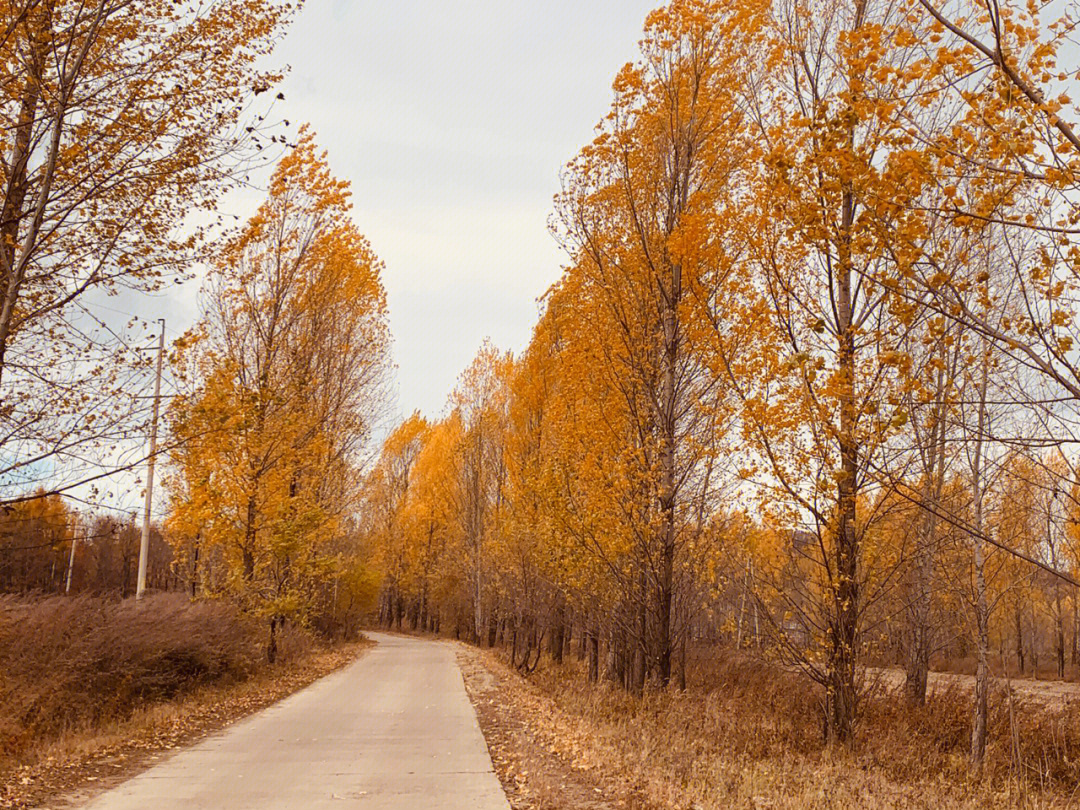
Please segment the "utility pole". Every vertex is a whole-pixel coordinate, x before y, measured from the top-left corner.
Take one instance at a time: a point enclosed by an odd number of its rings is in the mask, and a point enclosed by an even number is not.
[[[68,564],[66,575],[65,591],[65,595],[70,593],[72,578],[73,567],[75,558],[76,548],[78,540],[78,536],[73,536],[72,538]]]
[[[164,319],[159,319],[161,326],[159,337],[152,414],[144,510],[137,579],[136,598],[139,599],[143,597],[146,585],[146,576],[149,551],[150,527],[153,485],[157,446],[157,429],[159,413],[161,379],[164,348]]]

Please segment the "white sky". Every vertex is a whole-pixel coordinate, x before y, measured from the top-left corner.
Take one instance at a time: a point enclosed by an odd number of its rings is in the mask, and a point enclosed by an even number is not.
[[[397,416],[418,409],[430,416],[439,416],[455,383],[484,338],[518,352],[526,346],[537,317],[537,300],[558,277],[565,258],[546,229],[561,167],[592,139],[594,126],[609,109],[612,79],[622,65],[635,57],[645,15],[661,0],[458,0],[310,0],[268,63],[292,66],[272,115],[293,123],[308,122],[329,154],[332,171],[353,184],[354,219],[384,263],[396,365]],[[149,321],[165,315],[170,341],[192,325],[197,315],[198,278],[161,295],[134,300],[127,295],[101,302],[116,319],[125,311]],[[139,503],[141,488],[129,474],[113,480],[107,501],[130,509]],[[227,212],[248,218],[262,198],[254,189],[233,195],[224,203]],[[156,324],[145,323],[145,344],[152,345]]]
[[[561,167],[592,137],[594,126],[609,108],[613,75],[635,55],[645,15],[659,0],[462,0],[310,0],[275,56],[293,67],[284,87],[286,102],[274,110],[293,121],[309,121],[329,155],[333,172],[353,184],[355,221],[383,260],[398,373],[398,411],[404,415],[416,409],[437,416],[457,378],[485,337],[516,352],[526,345],[537,316],[536,300],[558,276],[564,258],[546,230]]]

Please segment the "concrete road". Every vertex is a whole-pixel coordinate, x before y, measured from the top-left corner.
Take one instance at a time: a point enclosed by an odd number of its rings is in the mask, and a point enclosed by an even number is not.
[[[259,809],[356,808],[371,810],[510,810],[496,776],[450,644],[372,633],[378,644],[353,664],[269,708],[181,752],[90,802],[86,810]]]

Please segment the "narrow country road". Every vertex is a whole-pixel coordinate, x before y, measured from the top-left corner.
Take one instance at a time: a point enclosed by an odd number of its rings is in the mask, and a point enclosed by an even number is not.
[[[450,644],[372,633],[377,645],[354,663],[273,706],[181,752],[90,802],[85,810],[203,810],[358,808],[365,810],[510,810],[498,781]]]

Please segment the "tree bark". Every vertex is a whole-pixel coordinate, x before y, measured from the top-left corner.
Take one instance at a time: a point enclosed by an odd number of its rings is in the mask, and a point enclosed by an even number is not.
[[[583,635],[587,652],[587,680],[591,683],[597,683],[599,676],[599,658],[598,635],[595,629],[590,629]]]
[[[1016,649],[1015,649],[1019,673],[1022,674],[1025,672],[1025,655],[1023,641],[1023,634],[1021,608],[1020,599],[1016,600],[1014,615],[1015,623]]]
[[[856,360],[854,327],[852,321],[851,262],[847,240],[854,217],[854,196],[846,190],[843,197],[844,239],[842,243],[836,289],[839,340],[838,363],[840,398],[839,448],[841,465],[837,490],[838,522],[835,533],[833,600],[828,626],[828,646],[826,676],[827,704],[826,734],[830,743],[850,744],[853,737],[857,706],[855,679],[855,664],[859,608],[858,567],[859,554],[857,528],[858,451],[856,433],[857,416],[855,390]]]
[[[980,383],[977,428],[972,464],[973,533],[974,551],[975,605],[977,656],[975,687],[974,716],[971,740],[970,757],[973,768],[981,772],[984,760],[987,739],[989,678],[989,613],[985,574],[985,561],[983,531],[983,503],[982,460],[986,415],[986,396],[988,379],[989,357],[984,357]]]

